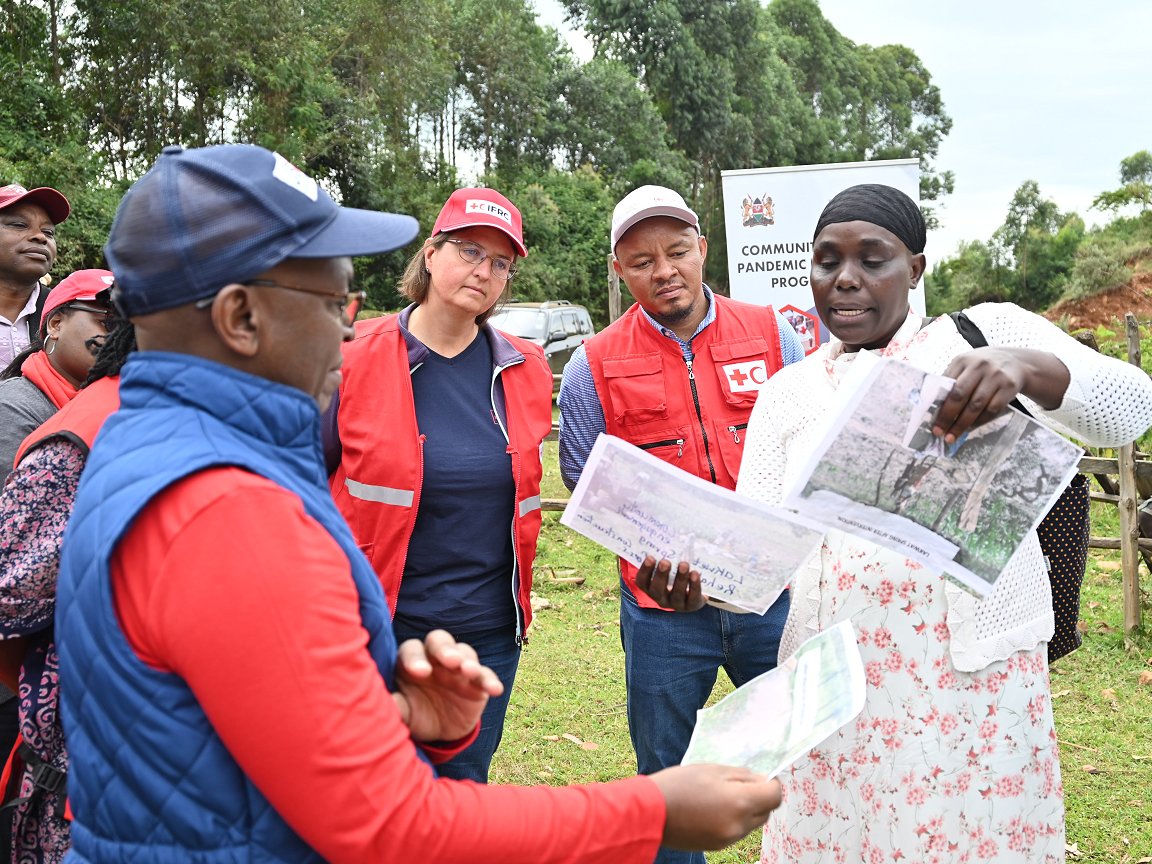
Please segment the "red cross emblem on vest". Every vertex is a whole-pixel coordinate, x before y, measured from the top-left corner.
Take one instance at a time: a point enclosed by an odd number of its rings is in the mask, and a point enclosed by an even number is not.
[[[722,367],[730,392],[739,392],[758,391],[766,383],[768,376],[766,364],[762,358],[758,360],[729,364]]]

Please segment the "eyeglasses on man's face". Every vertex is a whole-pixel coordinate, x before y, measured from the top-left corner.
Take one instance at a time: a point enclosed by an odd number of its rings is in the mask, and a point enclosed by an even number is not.
[[[290,284],[264,279],[251,279],[240,283],[247,286],[260,287],[273,287],[331,299],[339,312],[349,323],[355,320],[356,315],[366,299],[366,293],[362,291],[349,291],[344,293],[321,291]],[[198,301],[194,304],[196,309],[206,309],[212,305],[215,295]]]
[[[492,256],[478,244],[472,241],[458,239],[446,238],[446,242],[455,244],[460,258],[473,266],[478,266],[486,260],[491,260],[491,272],[493,276],[504,281],[508,281],[516,275],[517,270],[512,267],[512,261],[504,257]]]

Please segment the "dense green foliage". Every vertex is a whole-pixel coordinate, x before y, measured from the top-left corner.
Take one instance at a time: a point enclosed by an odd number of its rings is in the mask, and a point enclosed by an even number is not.
[[[935,263],[926,281],[929,314],[940,314],[984,301],[1010,301],[1035,311],[1044,310],[1062,300],[1072,300],[1097,294],[1127,283],[1138,269],[1152,268],[1152,191],[1152,153],[1141,151],[1120,162],[1122,189],[1103,193],[1093,201],[1093,207],[1119,214],[1122,208],[1142,208],[1133,216],[1116,215],[1106,226],[1086,230],[1083,219],[1076,213],[1061,213],[1054,202],[1043,197],[1038,184],[1031,179],[1020,186],[1011,201],[1004,221],[987,242],[975,241],[961,244],[955,255]]]
[[[653,181],[678,188],[700,210],[713,241],[709,277],[720,290],[727,288],[719,180],[721,169],[918,156],[926,200],[951,190],[950,174],[933,172],[932,160],[951,123],[929,74],[910,48],[856,46],[824,19],[815,0],[689,0],[572,0],[565,5],[595,44],[595,57],[580,63],[553,29],[540,27],[529,0],[317,0],[310,2],[215,0],[5,0],[0,6],[0,181],[56,186],[72,199],[76,215],[61,227],[59,270],[102,265],[101,246],[120,196],[170,142],[191,146],[248,140],[277,150],[310,172],[347,205],[410,212],[427,228],[450,190],[464,182],[489,184],[507,193],[524,210],[528,243],[534,249],[513,289],[526,299],[565,298],[588,305],[601,325],[606,317],[605,241],[612,203],[634,186]],[[397,253],[361,264],[358,277],[377,307],[399,303],[392,287],[407,256]]]

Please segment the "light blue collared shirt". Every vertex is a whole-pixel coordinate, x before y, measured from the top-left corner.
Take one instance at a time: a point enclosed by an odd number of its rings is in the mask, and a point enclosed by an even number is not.
[[[565,484],[570,491],[575,487],[597,436],[606,430],[605,419],[583,344],[576,349],[564,370],[557,402],[560,409],[559,452],[561,472]],[[711,290],[704,284],[704,293],[708,306],[706,314],[688,341],[683,340],[671,330],[658,323],[645,309],[640,311],[649,324],[664,336],[677,342],[685,360],[695,359],[691,343],[698,334],[715,321],[716,309]],[[786,365],[803,359],[805,352],[798,336],[777,310],[776,317],[783,363]]]

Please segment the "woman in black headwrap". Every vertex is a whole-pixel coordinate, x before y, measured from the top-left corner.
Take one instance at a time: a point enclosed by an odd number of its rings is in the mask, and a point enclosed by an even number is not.
[[[867,696],[862,715],[784,772],[785,802],[765,827],[764,862],[883,861],[1055,862],[1064,860],[1064,818],[1059,766],[1047,676],[1046,642],[1053,633],[1053,614],[1044,560],[1033,532],[983,601],[955,588],[942,574],[855,536],[829,530],[820,554],[792,583],[792,607],[779,652],[784,659],[807,637],[847,619],[856,629],[867,676]],[[991,346],[973,350],[948,315],[926,323],[908,304],[925,269],[925,223],[915,202],[891,187],[865,184],[842,192],[828,204],[815,231],[811,281],[816,309],[835,338],[802,362],[782,369],[761,391],[750,422],[737,492],[778,505],[783,484],[800,469],[821,437],[820,420],[837,407],[839,385],[861,351],[873,351],[958,380],[937,416],[935,432],[948,445],[970,427],[1000,413],[1016,396],[1043,423],[1091,444],[1113,446],[1133,439],[1152,424],[1152,383],[1139,368],[1094,353],[1042,318],[1011,304],[981,304],[966,311]]]

